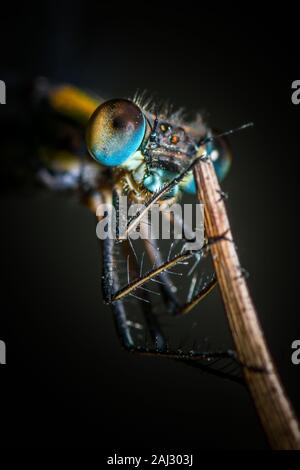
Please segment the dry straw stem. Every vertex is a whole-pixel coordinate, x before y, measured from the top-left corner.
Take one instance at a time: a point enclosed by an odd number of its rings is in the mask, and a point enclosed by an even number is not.
[[[235,245],[232,240],[232,235],[224,202],[221,196],[221,189],[213,165],[210,160],[200,160],[194,168],[194,174],[197,185],[197,191],[198,199],[204,204],[205,224],[206,233],[208,237],[220,237],[225,234],[226,238],[210,245],[215,269],[233,338],[239,359],[244,366],[243,371],[248,388],[252,396],[260,419],[272,449],[300,449],[300,435],[299,426],[293,410],[283,388],[266,344],[256,311],[249,293],[245,278],[242,273]]]

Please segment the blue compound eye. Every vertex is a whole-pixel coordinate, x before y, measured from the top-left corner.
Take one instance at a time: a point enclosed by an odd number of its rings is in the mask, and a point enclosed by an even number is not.
[[[142,112],[139,107],[129,100],[119,99],[114,99],[101,104],[94,112],[89,121],[86,138],[88,150],[93,158],[101,164],[107,166],[117,166],[125,162],[140,146],[144,138],[146,127],[146,121]]]
[[[224,137],[220,137],[213,140],[212,142],[208,143],[206,149],[214,165],[217,176],[221,182],[227,175],[231,165],[232,158],[232,154],[230,145],[228,140]]]
[[[210,157],[214,165],[215,170],[218,178],[221,182],[225,178],[230,168],[232,156],[231,148],[228,141],[225,137],[217,137],[210,142],[206,144],[206,151]],[[183,190],[187,193],[192,194],[196,194],[196,186],[192,172],[185,180],[182,185]],[[217,134],[219,132],[214,132]]]

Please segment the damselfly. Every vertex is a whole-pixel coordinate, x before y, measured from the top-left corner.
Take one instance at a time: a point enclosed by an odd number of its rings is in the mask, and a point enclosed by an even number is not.
[[[52,87],[44,80],[40,80],[34,90],[32,122],[35,134],[36,152],[30,162],[37,180],[50,189],[57,191],[75,191],[86,206],[96,213],[98,206],[111,207],[116,210],[116,237],[104,237],[101,241],[103,263],[102,287],[104,302],[112,306],[116,328],[123,346],[129,351],[164,356],[200,365],[200,360],[209,361],[221,358],[235,358],[234,352],[199,350],[196,342],[187,348],[174,348],[164,323],[166,316],[177,318],[189,313],[217,285],[213,271],[209,275],[204,263],[209,264],[209,245],[219,241],[204,239],[204,244],[195,250],[188,249],[189,243],[196,238],[197,227],[186,224],[181,214],[169,210],[172,204],[184,201],[185,195],[195,202],[196,187],[193,174],[193,167],[197,161],[209,159],[213,161],[218,177],[223,180],[231,164],[231,150],[225,135],[208,128],[199,115],[192,121],[187,121],[182,110],[174,112],[169,107],[157,106],[140,94],[131,99],[115,99],[106,101],[68,85]],[[149,215],[154,206],[159,207],[160,217],[171,225],[169,240],[149,237],[149,226],[152,220]],[[121,231],[120,199],[126,197],[130,207],[135,209]],[[174,228],[178,224],[181,229],[181,237],[174,238]],[[104,210],[98,218],[101,223],[107,214]],[[141,234],[137,241],[133,234]]]

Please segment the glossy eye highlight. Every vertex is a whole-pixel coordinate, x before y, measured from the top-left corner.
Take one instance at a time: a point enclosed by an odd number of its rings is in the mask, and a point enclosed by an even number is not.
[[[125,162],[140,146],[144,138],[146,127],[146,121],[142,112],[139,107],[129,100],[121,99],[114,99],[103,103],[97,108],[91,117],[88,124],[86,140],[88,149],[92,157],[101,164],[107,166],[116,166]]]

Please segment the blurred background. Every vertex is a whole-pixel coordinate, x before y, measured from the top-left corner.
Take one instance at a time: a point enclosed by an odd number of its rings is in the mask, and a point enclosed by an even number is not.
[[[53,2],[49,0],[32,7],[28,4],[9,7],[2,13],[0,78],[7,84],[7,104],[0,108],[1,123],[17,109],[16,85],[44,75],[53,83],[68,82],[106,97],[131,97],[137,89],[153,92],[160,98],[192,111],[201,111],[211,126],[221,129],[229,129],[253,120],[256,127],[231,137],[234,156],[233,167],[222,188],[230,194],[227,205],[242,265],[250,272],[249,284],[267,340],[290,398],[296,410],[300,414],[299,387],[300,367],[291,364],[291,342],[300,338],[300,323],[296,301],[297,229],[295,225],[297,181],[296,163],[299,153],[299,108],[291,103],[291,82],[299,77],[299,64],[296,60],[296,19],[292,12],[272,8],[272,17],[253,6],[242,9],[200,4],[190,2],[159,4],[110,6],[95,2]],[[117,451],[122,448],[175,449],[187,452],[191,449],[266,449],[267,445],[248,392],[237,384],[208,375],[185,365],[154,357],[148,358],[126,354],[118,343],[110,309],[101,303],[101,264],[93,216],[74,199],[47,193],[13,190],[3,176],[1,241],[2,291],[1,297],[0,338],[7,344],[7,365],[0,370],[2,444],[13,446],[65,447],[95,446]],[[220,295],[216,289],[191,315],[189,321],[196,322],[199,333],[218,349],[230,346],[231,341]]]

